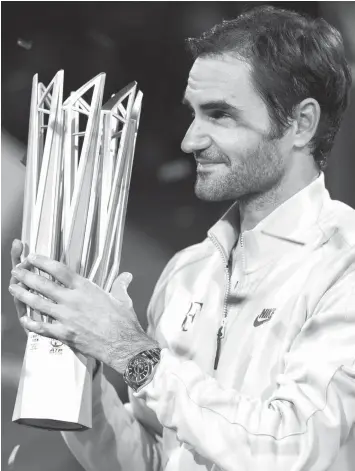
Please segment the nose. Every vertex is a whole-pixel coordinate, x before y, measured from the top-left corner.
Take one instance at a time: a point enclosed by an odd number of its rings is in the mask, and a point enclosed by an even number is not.
[[[188,153],[192,153],[198,151],[203,150],[207,148],[211,145],[211,139],[203,130],[200,123],[195,119],[192,123],[187,131],[181,144],[181,148],[183,152]]]

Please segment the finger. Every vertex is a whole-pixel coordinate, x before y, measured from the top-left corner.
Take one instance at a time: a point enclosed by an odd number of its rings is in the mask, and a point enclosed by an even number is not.
[[[31,264],[26,257],[25,259],[14,267],[13,268],[13,269],[19,267],[19,268],[23,268],[29,270],[33,269]]]
[[[16,239],[13,242],[11,250],[11,254],[12,268],[16,268],[18,266],[22,268],[29,269],[31,268],[31,265],[27,259],[28,258],[24,259],[21,263],[21,255],[24,249],[24,246],[20,240]]]
[[[65,295],[66,289],[62,287],[45,277],[27,270],[17,267],[11,272],[16,279],[25,285],[29,288],[34,290],[43,295],[57,302],[61,301]]]
[[[119,283],[125,290],[127,290],[133,278],[132,274],[128,272],[124,272],[118,276],[115,281],[115,283]]]
[[[18,284],[22,287],[26,289],[29,289],[26,286],[19,282],[20,281],[16,279],[15,276],[13,276],[10,278],[10,282],[9,285]]]
[[[20,321],[23,327],[27,330],[33,332],[42,336],[51,338],[56,339],[64,343],[65,343],[65,331],[62,325],[58,323],[52,323],[36,321],[27,316],[25,316],[20,319]]]
[[[27,258],[28,262],[33,266],[53,276],[57,280],[65,286],[69,288],[75,288],[79,284],[82,279],[82,277],[77,274],[67,266],[60,262],[51,259],[45,256],[41,255],[34,254],[30,254]]]
[[[24,315],[26,315],[27,311],[26,305],[14,297],[14,302],[18,317],[20,318],[21,317]],[[26,286],[21,283],[19,283],[13,276],[10,281],[10,286],[16,284],[22,288],[24,289],[28,289]]]
[[[60,320],[61,318],[58,305],[47,299],[42,298],[42,297],[23,288],[17,284],[9,286],[9,290],[12,295],[21,302],[27,305],[33,309],[49,316],[56,320]]]
[[[110,294],[118,300],[122,300],[122,294],[123,296],[123,300],[127,295],[128,297],[127,289],[129,285],[133,278],[131,274],[127,272],[124,272],[117,277],[113,284],[111,289]]]
[[[21,263],[21,256],[23,249],[23,245],[21,241],[17,239],[15,239],[12,244],[11,251],[11,256],[12,268],[14,268]],[[14,304],[19,318],[26,314],[27,310],[26,305],[20,302],[18,299],[14,298]],[[13,275],[10,280],[10,285],[19,283]],[[24,285],[19,285],[24,289]]]
[[[21,262],[21,256],[23,249],[23,245],[21,241],[17,239],[15,239],[12,244],[11,250],[11,254],[12,268],[13,268]]]

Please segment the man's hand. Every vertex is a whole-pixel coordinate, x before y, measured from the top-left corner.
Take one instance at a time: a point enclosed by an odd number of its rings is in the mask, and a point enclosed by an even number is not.
[[[133,309],[132,302],[127,293],[127,288],[133,277],[128,273],[123,273],[117,278],[112,289],[112,294],[107,293],[93,283],[77,274],[63,264],[40,255],[34,255],[28,257],[21,265],[13,269],[12,274],[17,283],[10,285],[9,290],[14,297],[22,325],[27,329],[43,336],[57,339],[85,355],[90,356],[110,366],[120,373],[124,372],[127,363],[132,356],[143,350],[157,347],[156,343],[146,335],[141,326]],[[24,304],[54,319],[54,323],[37,322],[25,315]],[[32,266],[52,276],[59,284],[29,270]],[[35,294],[27,289],[35,290]]]
[[[12,269],[15,269],[17,265],[21,264],[21,256],[23,249],[23,245],[20,240],[14,239],[11,250],[11,255]],[[17,313],[19,319],[26,314],[26,305],[22,303],[16,298],[14,298],[14,302]],[[13,275],[10,280],[10,285],[19,283],[17,279]],[[25,288],[25,285],[20,284],[21,287]]]

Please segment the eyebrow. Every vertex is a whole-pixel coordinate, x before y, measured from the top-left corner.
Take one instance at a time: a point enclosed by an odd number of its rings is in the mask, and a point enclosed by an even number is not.
[[[222,99],[223,100],[214,100],[203,103],[199,105],[199,108],[204,111],[208,111],[217,109],[223,111],[227,111],[232,112],[239,115],[241,114],[241,110],[232,105],[226,101]],[[182,101],[182,104],[187,106],[188,108],[193,109],[193,107],[184,94]]]

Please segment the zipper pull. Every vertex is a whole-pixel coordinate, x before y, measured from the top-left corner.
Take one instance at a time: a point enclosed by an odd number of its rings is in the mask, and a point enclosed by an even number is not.
[[[222,320],[222,322],[217,334],[217,343],[215,359],[214,365],[214,369],[215,371],[218,367],[219,360],[220,356],[222,339],[223,339],[225,335],[226,318],[225,316]]]
[[[218,365],[220,356],[221,346],[222,339],[224,335],[223,330],[224,330],[223,325],[221,325],[218,331],[217,336],[217,343],[215,359],[214,366],[214,370],[217,370]]]

